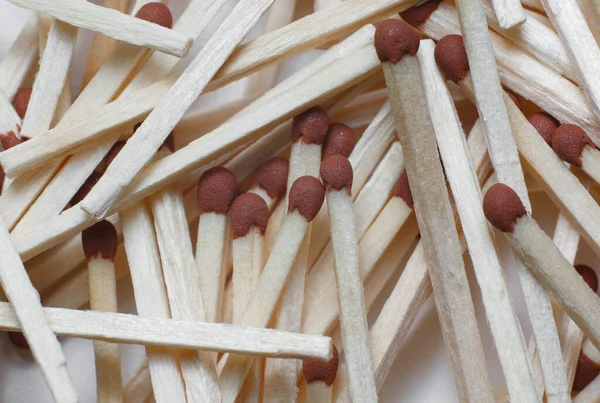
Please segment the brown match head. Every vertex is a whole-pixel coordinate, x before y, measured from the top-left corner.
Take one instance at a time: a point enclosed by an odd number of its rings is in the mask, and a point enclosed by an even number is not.
[[[394,64],[401,60],[404,55],[408,55],[415,56],[419,48],[420,42],[418,34],[404,21],[396,19],[386,19],[380,23],[377,27],[374,38],[374,44],[378,57],[381,62],[390,62]]]
[[[135,15],[135,17],[156,24],[160,25],[166,28],[172,28],[173,20],[172,14],[169,9],[165,4],[158,2],[154,2],[152,3],[148,3],[141,7]]]
[[[325,385],[330,386],[334,383],[337,375],[339,363],[339,356],[338,351],[335,345],[333,345],[332,352],[332,357],[330,361],[325,362],[313,360],[303,360],[303,371],[304,377],[307,383],[310,384],[318,382],[323,382]]]
[[[323,144],[328,130],[329,122],[329,118],[325,110],[319,106],[315,106],[298,115],[293,119],[292,128],[292,141],[297,142],[301,141],[306,144]]]
[[[583,390],[586,386],[594,380],[600,372],[600,366],[592,360],[582,352],[579,357],[577,368],[573,385],[573,391],[579,391]]]
[[[596,293],[598,292],[598,278],[596,273],[593,269],[588,266],[584,265],[576,265],[574,268],[592,290]]]
[[[8,332],[8,337],[10,341],[13,346],[19,349],[28,350],[30,350],[30,347],[23,333],[21,332]]]
[[[348,158],[352,152],[356,143],[354,132],[350,127],[342,123],[332,123],[329,127],[322,151],[322,160],[332,155],[341,155]]]
[[[404,169],[397,182],[393,191],[393,197],[400,197],[410,208],[414,208],[414,205],[411,191],[407,175]]]
[[[504,90],[509,97],[515,104],[519,109],[520,111],[522,108],[522,106],[517,94],[512,91],[508,89],[504,88]]]
[[[528,118],[529,123],[533,126],[548,145],[552,147],[552,138],[556,129],[559,127],[559,122],[550,115],[544,112],[539,112],[532,115]]]
[[[341,155],[332,155],[321,162],[320,173],[321,177],[328,191],[339,190],[345,189],[348,195],[350,195],[353,181],[353,169],[351,164],[347,158]]]
[[[31,96],[32,92],[32,88],[20,88],[14,97],[13,104],[15,110],[21,119],[24,119],[27,111]]]
[[[528,214],[521,200],[514,190],[505,184],[499,183],[492,186],[485,195],[483,201],[483,207],[485,216],[492,225],[503,232],[513,232],[515,224],[519,218]]]
[[[262,189],[273,199],[283,196],[286,193],[289,170],[289,164],[288,160],[281,158],[273,158],[263,165],[259,171],[254,185]]]
[[[120,141],[116,143],[115,143],[111,149],[108,153],[106,157],[106,166],[108,167],[114,160],[120,152],[125,146],[126,145],[126,141]]]
[[[108,221],[104,220],[95,224],[82,232],[82,243],[85,257],[88,261],[94,258],[100,258],[107,260],[114,261],[116,255],[118,243],[118,237],[115,227]]]
[[[290,188],[288,206],[288,213],[291,213],[296,210],[309,222],[313,220],[321,209],[325,196],[325,190],[323,184],[316,178],[312,176],[302,176],[295,181]]]
[[[571,124],[566,124],[558,127],[554,132],[552,139],[552,148],[561,159],[571,164],[581,168],[582,164],[582,160],[581,155],[584,147],[589,146],[595,148],[594,144],[582,128]]]
[[[448,35],[439,40],[436,45],[434,53],[435,59],[438,66],[446,78],[456,83],[458,83],[464,79],[469,73],[469,63],[463,41],[463,37],[459,35]]]
[[[23,142],[23,139],[16,134],[12,131],[8,131],[10,132],[0,134],[0,142],[1,142],[4,149],[5,150],[7,150],[20,144]]]
[[[250,231],[252,227],[258,228],[263,235],[265,232],[269,216],[269,211],[266,202],[259,196],[253,193],[244,193],[235,199],[231,206],[230,213],[233,238],[236,239],[246,236]]]
[[[410,8],[399,14],[405,22],[413,26],[417,27],[426,22],[432,13],[437,10],[438,7],[442,0],[431,0],[422,4]]]
[[[197,191],[198,203],[200,214],[208,213],[212,212],[218,214],[226,215],[238,191],[238,187],[236,177],[228,169],[221,167],[215,167],[205,172],[200,179]]]
[[[70,205],[73,206],[81,202],[88,194],[100,179],[102,177],[102,173],[94,171],[86,180],[82,186],[78,190],[75,194],[70,201]]]

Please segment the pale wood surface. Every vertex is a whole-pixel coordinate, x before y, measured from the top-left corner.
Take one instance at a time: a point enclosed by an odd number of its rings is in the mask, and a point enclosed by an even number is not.
[[[500,26],[502,29],[507,30],[521,25],[527,21],[527,17],[521,4],[520,0],[492,0],[494,11]]]
[[[0,62],[0,87],[8,99],[12,99],[22,84],[38,57],[38,38],[37,15],[32,15],[27,21],[19,34],[4,57]]]

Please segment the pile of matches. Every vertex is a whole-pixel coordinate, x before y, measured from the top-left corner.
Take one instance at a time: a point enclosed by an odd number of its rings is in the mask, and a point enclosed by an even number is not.
[[[6,302],[0,302],[0,329],[7,332],[15,348],[29,349],[44,376],[53,400],[60,403],[80,402],[58,337],[93,339],[97,401],[102,403],[257,402],[376,402],[394,361],[404,359],[401,349],[421,308],[432,294],[457,391],[445,401],[473,402],[600,402],[600,300],[595,269],[574,264],[581,242],[600,255],[600,6],[599,0],[315,0],[302,15],[295,0],[240,0],[223,16],[224,0],[191,0],[177,19],[164,3],[141,0],[8,0],[33,12],[0,64],[0,191],[0,279]],[[497,240],[510,244],[527,317],[519,319],[507,283],[507,262],[499,257]],[[200,96],[242,79],[248,84],[230,102],[189,109]],[[146,356],[131,380],[123,383],[120,345],[124,343],[144,346]],[[544,231],[532,217],[530,195],[545,192],[559,217]],[[491,382],[480,330],[488,326],[494,344],[503,382]],[[223,20],[182,73],[173,73],[179,61],[216,17]],[[117,283],[128,278],[138,315],[119,313]],[[278,81],[278,63],[314,48],[313,59]],[[78,58],[86,66],[78,95],[70,87],[70,70]],[[94,31],[89,54],[74,51],[79,29]],[[486,319],[477,321],[472,289],[479,287]],[[242,42],[254,25],[264,29],[255,39]]]

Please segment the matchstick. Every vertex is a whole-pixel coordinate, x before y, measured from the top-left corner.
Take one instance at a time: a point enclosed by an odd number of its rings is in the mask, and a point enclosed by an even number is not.
[[[82,232],[82,243],[88,266],[90,291],[90,308],[95,311],[118,312],[114,259],[116,254],[118,241],[115,228],[107,221],[102,221]],[[119,402],[123,400],[123,391],[121,377],[121,368],[120,345],[98,341],[94,343],[94,351],[96,367],[97,395],[99,400],[109,402]]]
[[[548,237],[528,214],[517,194],[509,187],[503,184],[496,184],[489,189],[484,198],[483,204],[486,217],[494,227],[505,233],[512,247],[571,318],[590,339],[596,347],[600,346],[600,323],[596,314],[600,308],[600,297],[592,290],[564,257]]]
[[[38,58],[38,34],[37,15],[32,15],[27,21],[19,34],[4,57],[0,62],[0,88],[8,99],[12,99],[23,84]]]
[[[527,16],[521,4],[520,0],[492,0],[495,14],[501,28],[507,30],[520,25],[526,22]]]
[[[273,158],[264,164],[260,169],[258,173],[254,184],[249,191],[258,195],[266,202],[269,212],[273,211],[278,200],[286,194],[289,171],[289,164],[288,160],[281,158]]]
[[[200,179],[197,190],[197,197],[200,214],[197,239],[195,259],[196,268],[200,277],[200,284],[207,322],[218,322],[225,284],[227,259],[228,244],[231,236],[227,216],[230,207],[237,193],[237,182],[235,176],[225,168],[217,167],[206,171]]]
[[[324,160],[321,165],[321,176],[327,188],[328,209],[331,220],[332,243],[335,257],[335,271],[343,339],[350,382],[350,393],[353,401],[370,402],[378,401],[368,341],[368,328],[363,293],[362,283],[359,272],[358,241],[356,234],[352,199],[350,195],[353,174],[351,164],[345,157],[338,155],[333,155]]]
[[[274,312],[294,262],[295,257],[299,250],[310,222],[314,218],[321,207],[325,196],[323,186],[318,179],[308,176],[302,176],[295,181],[289,192],[289,205],[288,212],[271,253],[266,264],[255,292],[245,311],[241,324],[245,326],[252,326],[263,327],[267,326]],[[252,364],[253,360],[249,357],[228,355],[225,359],[224,365],[220,375],[219,380],[223,402],[234,402],[242,387],[246,375]]]
[[[482,198],[479,184],[468,153],[464,134],[450,94],[446,87],[445,81],[437,67],[434,56],[434,43],[430,39],[422,42],[417,57],[421,71],[428,107],[445,172],[452,191],[477,278],[486,311],[488,321],[497,349],[511,400],[518,401],[536,401],[538,397],[527,354],[527,350],[520,325],[514,312],[504,278],[501,265],[481,206]]]
[[[559,157],[566,162],[581,169],[597,183],[600,183],[600,172],[597,171],[600,169],[600,153],[594,144],[583,129],[575,125],[569,124],[565,124],[557,128],[554,132],[552,138],[552,147]]]
[[[193,43],[192,39],[177,32],[132,17],[114,10],[91,3],[74,0],[61,0],[50,3],[40,0],[11,0],[12,4],[47,14],[59,20],[74,26],[102,33],[112,38],[135,45],[157,50],[169,54],[180,57],[185,56]]]
[[[125,401],[129,403],[146,403],[151,398],[156,394],[153,390],[151,382],[151,375],[149,369],[148,364],[145,360],[139,367],[138,369],[126,384],[124,389],[125,397]],[[160,402],[157,397],[155,401]]]
[[[337,349],[334,344],[331,361],[324,362],[309,360],[304,360],[302,366],[304,378],[307,384],[306,397],[306,402],[323,403],[329,403],[333,401],[333,384],[338,372],[339,359]]]
[[[390,19],[380,24],[376,33],[375,42],[378,55],[382,61],[382,65],[398,130],[398,135],[403,147],[407,173],[415,203],[415,208],[427,257],[430,264],[429,268],[445,340],[451,360],[460,398],[467,401],[490,402],[494,400],[485,364],[483,349],[476,322],[450,203],[437,151],[433,129],[429,120],[424,92],[415,55],[419,46],[419,37],[404,22]]]

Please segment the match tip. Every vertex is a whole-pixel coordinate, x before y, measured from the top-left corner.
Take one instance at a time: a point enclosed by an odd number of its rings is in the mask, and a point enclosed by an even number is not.
[[[393,193],[393,197],[400,197],[410,208],[414,208],[414,205],[411,191],[407,175],[405,170],[403,170],[395,186]]]
[[[374,44],[378,57],[381,62],[390,62],[394,64],[401,60],[404,55],[408,55],[415,56],[419,48],[420,42],[418,34],[404,21],[396,19],[386,19],[379,24],[376,30],[374,38]]]
[[[579,357],[574,381],[573,386],[573,391],[579,391],[583,390],[586,386],[594,380],[600,372],[600,366],[592,360],[582,352]]]
[[[289,170],[289,164],[288,160],[281,158],[273,158],[263,165],[259,171],[254,185],[264,190],[273,199],[284,195],[287,189],[287,185]]]
[[[304,377],[307,383],[310,384],[318,382],[323,382],[325,385],[330,386],[334,383],[337,375],[339,363],[339,356],[338,351],[335,345],[333,345],[332,352],[332,357],[330,361],[325,362],[313,360],[303,360],[303,371]]]
[[[321,177],[328,191],[341,190],[345,188],[347,193],[350,194],[353,180],[353,169],[351,164],[347,158],[341,155],[332,155],[321,162],[320,173]]]
[[[353,130],[345,124],[341,123],[332,123],[329,127],[323,147],[322,156],[322,160],[332,155],[341,155],[347,158],[349,157],[353,150],[356,142]]]
[[[9,332],[8,335],[10,341],[13,346],[20,349],[26,350],[30,350],[30,348],[29,344],[27,340],[22,332]]]
[[[440,69],[446,78],[456,83],[458,83],[464,79],[469,73],[469,64],[462,36],[458,35],[448,35],[438,41],[435,48],[434,55],[437,64]]]
[[[561,159],[569,163],[578,167],[582,167],[582,160],[581,155],[585,146],[590,146],[595,148],[594,144],[583,129],[578,126],[570,124],[566,124],[558,127],[554,132],[552,139],[552,148]]]
[[[327,113],[321,106],[315,106],[298,115],[293,119],[292,128],[292,141],[297,142],[301,141],[307,144],[323,144],[328,130],[329,120]]]
[[[11,131],[1,134],[0,135],[0,142],[1,142],[4,149],[5,150],[7,150],[20,144],[23,142],[23,139],[12,131]]]
[[[235,199],[231,206],[230,213],[233,238],[235,239],[243,237],[247,235],[252,227],[258,228],[263,235],[265,233],[269,215],[268,207],[263,198],[253,193],[244,193]]]
[[[299,178],[292,184],[289,195],[288,210],[288,214],[296,210],[309,222],[313,220],[321,209],[325,196],[325,192],[323,184],[316,178],[312,176],[303,176]]]
[[[205,172],[202,176],[199,181],[197,192],[200,214],[213,212],[217,214],[221,214],[226,215],[236,195],[238,190],[236,177],[228,169],[221,167],[215,167]]]
[[[15,110],[21,119],[24,119],[27,111],[31,96],[32,92],[32,88],[20,88],[14,97],[13,104]]]
[[[102,259],[114,261],[117,251],[118,239],[116,229],[109,221],[104,220],[95,224],[82,232],[82,241],[85,258],[89,261],[91,259],[101,257]]]
[[[160,25],[166,28],[172,28],[173,20],[172,14],[169,9],[165,4],[158,2],[153,2],[143,5],[138,11],[135,15],[135,17],[156,24]]]
[[[86,197],[102,176],[102,174],[98,172],[94,171],[86,180],[82,186],[78,190],[75,194],[70,201],[70,205],[72,206],[76,205],[82,201]]]
[[[432,13],[437,10],[438,7],[442,0],[431,0],[422,4],[410,8],[399,14],[408,24],[417,27],[426,22]]]
[[[522,108],[522,106],[520,101],[516,93],[508,89],[504,88],[504,90],[509,97],[519,109],[520,111]]]
[[[532,115],[528,118],[529,123],[533,126],[548,145],[552,147],[552,138],[555,131],[559,126],[558,121],[548,114],[544,112],[539,112]]]
[[[521,217],[528,214],[521,200],[514,190],[505,184],[499,183],[492,186],[485,195],[483,201],[483,207],[485,216],[492,225],[503,232],[513,232],[516,221]]]
[[[593,291],[596,293],[598,292],[598,278],[596,273],[593,269],[588,266],[584,265],[576,265],[575,268],[578,273]]]

